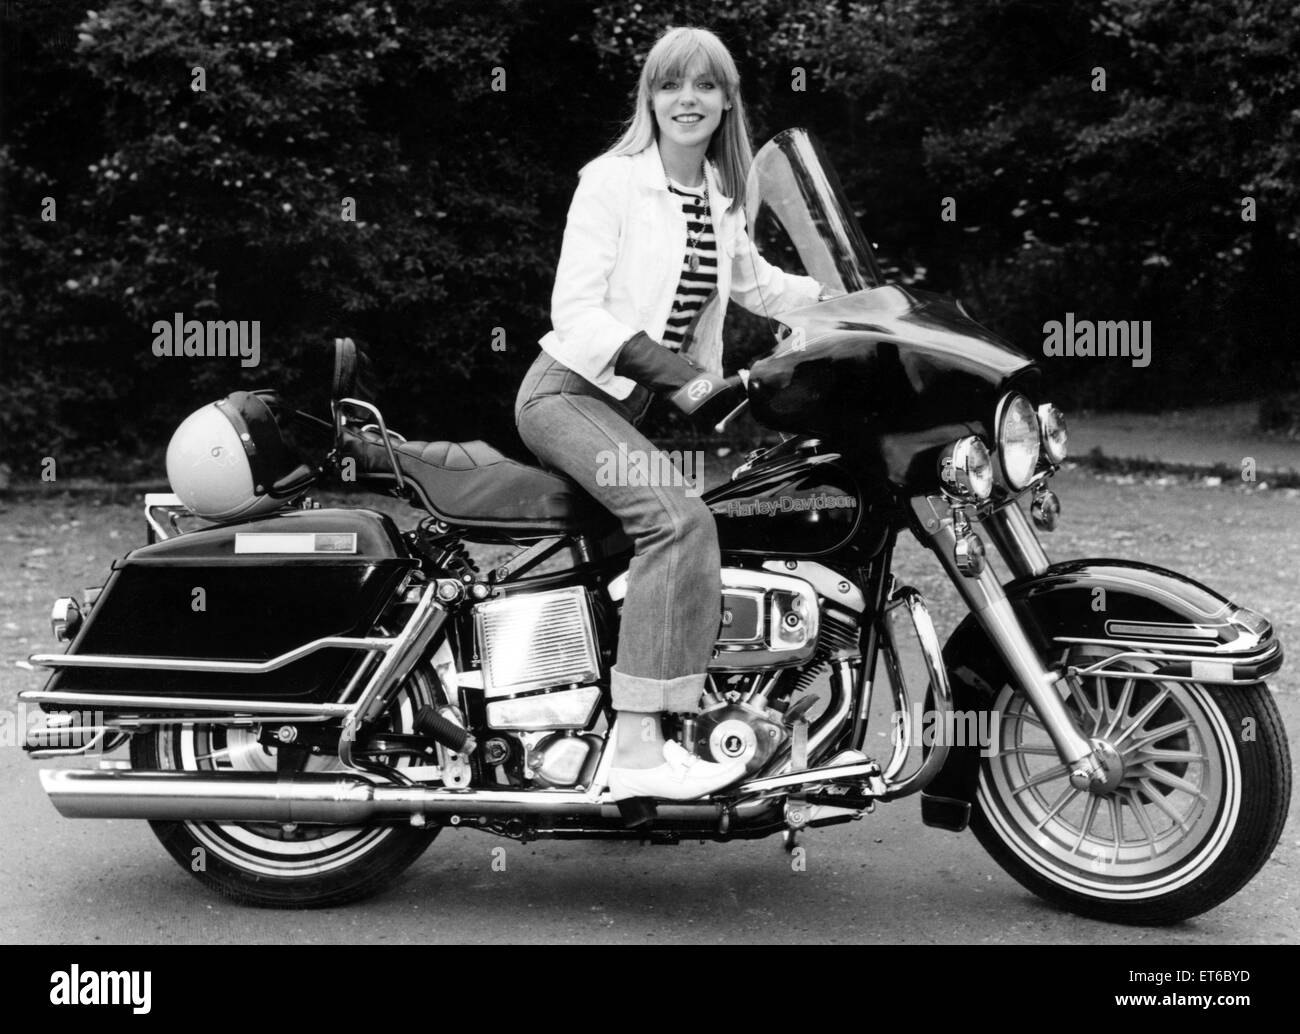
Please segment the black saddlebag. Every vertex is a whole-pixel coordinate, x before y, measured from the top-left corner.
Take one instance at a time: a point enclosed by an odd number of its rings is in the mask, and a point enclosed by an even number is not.
[[[135,550],[114,564],[112,573],[68,651],[77,654],[264,662],[326,636],[366,637],[418,562],[410,556],[391,518],[368,510],[322,509],[296,511],[263,519],[194,531]],[[45,688],[50,691],[285,701],[317,703],[335,700],[367,655],[356,649],[323,648],[272,671],[258,674],[82,667],[57,670]]]

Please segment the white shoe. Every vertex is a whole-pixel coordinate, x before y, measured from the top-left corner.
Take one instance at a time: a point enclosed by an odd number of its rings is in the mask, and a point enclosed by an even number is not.
[[[646,769],[611,768],[608,781],[611,798],[615,802],[631,798],[653,798],[671,800],[689,800],[698,798],[721,789],[739,780],[745,773],[745,763],[738,760],[725,763],[707,762],[688,752],[677,742],[669,740],[663,746],[664,764]]]

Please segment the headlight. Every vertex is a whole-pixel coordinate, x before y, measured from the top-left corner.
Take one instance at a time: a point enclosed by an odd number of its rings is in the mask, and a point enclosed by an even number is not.
[[[1066,421],[1062,412],[1054,404],[1044,403],[1038,409],[1037,414],[1041,430],[1041,440],[1043,453],[1051,464],[1060,464],[1067,455],[1068,435]]]
[[[985,500],[992,492],[993,476],[990,453],[982,440],[976,436],[969,436],[957,440],[946,447],[941,454],[939,464],[939,478],[945,489],[953,495],[970,500]]]
[[[1023,489],[1032,478],[1037,467],[1040,450],[1038,421],[1031,403],[1022,395],[1012,393],[1002,397],[995,420],[999,457],[1004,475],[1010,487],[1015,490]]]

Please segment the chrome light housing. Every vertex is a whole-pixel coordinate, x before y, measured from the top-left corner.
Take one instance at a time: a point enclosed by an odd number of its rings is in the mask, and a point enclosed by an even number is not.
[[[83,613],[74,597],[61,597],[54,602],[51,612],[51,629],[55,639],[60,642],[70,642],[75,638],[81,626],[83,619]]]
[[[1058,407],[1049,403],[1044,403],[1038,407],[1037,415],[1040,427],[1042,450],[1043,454],[1051,464],[1060,464],[1068,455],[1068,432],[1064,415]]]
[[[953,495],[965,500],[980,501],[987,499],[991,495],[993,484],[993,474],[990,454],[986,445],[978,436],[968,436],[956,440],[944,448],[939,458],[939,478],[944,489]]]
[[[1038,420],[1032,405],[1024,396],[1017,393],[1009,393],[1000,400],[995,418],[999,460],[1008,485],[1014,490],[1021,490],[1029,484],[1037,468],[1040,452],[1040,438]]]

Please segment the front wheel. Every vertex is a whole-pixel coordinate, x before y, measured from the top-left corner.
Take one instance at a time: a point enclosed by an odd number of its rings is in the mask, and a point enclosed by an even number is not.
[[[972,829],[985,848],[1011,876],[1034,893],[1073,912],[1105,921],[1153,925],[1181,921],[1213,908],[1240,890],[1261,869],[1280,837],[1290,798],[1290,757],[1280,716],[1265,684],[1237,687],[1130,678],[1123,674],[1074,678],[1066,703],[1083,735],[1108,741],[1124,759],[1124,778],[1112,792],[1094,793],[1073,788],[1039,719],[1024,695],[1014,689],[999,662],[972,682],[991,713],[997,737],[981,749]],[[1108,667],[1138,672],[1154,670],[1148,661],[1115,659]],[[1082,667],[1107,655],[1090,646],[1068,658]]]
[[[343,826],[195,821],[150,821],[151,828],[172,857],[201,882],[242,905],[294,909],[336,906],[365,898],[385,888],[422,854],[439,830],[434,824],[424,828],[397,825]],[[132,768],[143,770],[276,773],[278,749],[259,743],[259,729],[210,725],[170,725],[131,737]],[[434,702],[434,676],[418,669],[404,683],[387,715],[392,731],[410,732],[420,705]],[[332,771],[344,768],[337,757],[310,757],[301,771]],[[395,767],[405,767],[406,759],[400,759]]]

